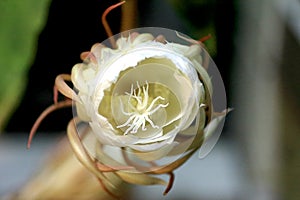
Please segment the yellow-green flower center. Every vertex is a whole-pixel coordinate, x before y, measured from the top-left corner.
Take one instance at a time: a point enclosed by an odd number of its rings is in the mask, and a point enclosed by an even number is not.
[[[116,134],[121,135],[133,135],[138,138],[157,138],[166,134],[176,129],[182,121],[182,114],[186,104],[190,102],[190,98],[192,86],[187,76],[179,70],[175,64],[171,60],[164,58],[147,58],[137,63],[137,65],[130,67],[120,72],[117,80],[104,90],[104,95],[98,107],[98,111],[101,116],[105,117]]]

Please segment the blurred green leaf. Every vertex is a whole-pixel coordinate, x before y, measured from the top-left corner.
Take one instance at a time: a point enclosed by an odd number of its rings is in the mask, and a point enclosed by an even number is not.
[[[26,73],[34,57],[36,49],[38,36],[44,24],[47,15],[48,7],[50,0],[1,0],[0,3],[0,75],[0,128],[1,131],[7,119],[12,113],[14,109],[21,99],[22,93],[26,85]]]

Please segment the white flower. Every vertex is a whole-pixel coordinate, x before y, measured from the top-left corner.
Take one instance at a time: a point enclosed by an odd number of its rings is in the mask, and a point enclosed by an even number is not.
[[[112,49],[105,42],[93,46],[90,52],[82,52],[81,57],[85,62],[74,65],[71,74],[61,74],[56,77],[54,91],[54,104],[50,106],[38,117],[31,130],[28,141],[28,148],[39,124],[52,111],[75,104],[76,111],[74,117],[67,126],[67,134],[72,148],[79,161],[92,173],[97,177],[103,189],[114,197],[112,190],[117,191],[109,179],[144,185],[162,184],[166,185],[165,194],[171,189],[174,179],[173,171],[184,163],[194,152],[200,148],[199,157],[204,157],[212,149],[219,137],[226,113],[226,97],[222,79],[217,69],[207,53],[202,47],[201,43],[180,35],[176,31],[151,27],[121,33],[119,39],[115,43],[115,35],[109,38]],[[109,7],[102,15],[102,21],[108,36],[112,35],[105,18],[111,10],[125,3],[124,1]],[[206,71],[209,66],[214,80],[214,89],[217,85],[217,99],[212,94],[212,85],[210,77]],[[153,175],[168,174],[170,178],[168,182]],[[213,108],[213,99],[218,110],[225,109],[224,113],[216,113]],[[66,100],[58,102],[58,92],[65,96]],[[65,81],[72,81],[75,88],[71,89]],[[140,34],[135,31],[144,32]]]
[[[83,63],[77,64],[72,68],[71,75],[67,74],[58,75],[55,81],[55,103],[44,111],[39,117],[31,130],[28,142],[29,148],[33,136],[40,122],[52,111],[72,105],[71,99],[75,102],[76,116],[69,122],[67,129],[68,138],[75,154],[82,164],[99,179],[106,192],[115,187],[110,183],[109,177],[131,183],[146,185],[157,184],[167,185],[165,194],[171,189],[174,178],[173,171],[184,163],[194,152],[200,148],[199,157],[204,157],[212,149],[219,137],[227,110],[222,113],[216,113],[213,108],[212,83],[207,71],[207,61],[212,63],[209,57],[198,42],[184,37],[173,31],[157,28],[152,28],[174,38],[174,36],[185,44],[174,42],[169,42],[162,34],[155,37],[149,33],[140,34],[133,32],[126,37],[121,36],[115,43],[116,48],[110,48],[103,43],[94,45],[90,52],[82,52]],[[216,73],[211,73],[217,82],[219,97],[216,104],[219,109],[226,109],[226,98],[222,80],[216,67],[212,66]],[[168,174],[170,178],[168,183],[161,179],[150,175]],[[57,92],[61,93],[69,99],[57,102]],[[65,82],[71,80],[75,88],[71,89]]]
[[[80,119],[88,122],[98,140],[103,144],[118,147],[127,147],[142,152],[154,151],[166,146],[175,146],[179,143],[175,138],[179,135],[196,135],[199,125],[202,129],[207,120],[204,108],[206,104],[206,90],[211,92],[211,85],[209,77],[206,71],[201,65],[202,59],[200,55],[201,47],[198,43],[190,46],[164,41],[158,41],[150,34],[146,33],[142,34],[133,33],[126,37],[120,37],[116,43],[118,48],[112,49],[100,44],[94,45],[86,61],[73,67],[71,75],[73,84],[78,92],[79,101],[76,102],[77,112]],[[203,79],[205,83],[199,80],[199,72]]]

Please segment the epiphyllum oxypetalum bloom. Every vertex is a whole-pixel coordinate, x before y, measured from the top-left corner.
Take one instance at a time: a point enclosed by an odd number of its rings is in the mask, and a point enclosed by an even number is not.
[[[185,162],[196,150],[200,149],[199,156],[204,157],[214,146],[220,135],[226,112],[216,113],[213,107],[220,111],[226,110],[226,97],[223,83],[220,75],[215,65],[199,42],[171,30],[153,27],[133,30],[112,37],[100,44],[95,44],[89,52],[85,52],[80,55],[85,62],[75,65],[72,69],[71,76],[64,74],[57,77],[55,83],[56,89],[69,98],[73,100],[74,110],[74,120],[69,123],[67,131],[70,143],[79,161],[98,178],[103,188],[109,193],[114,196],[112,192],[115,188],[110,179],[119,179],[126,182],[146,185],[157,184],[168,185],[165,194],[170,190],[174,178],[173,171]],[[62,102],[57,102],[44,111],[33,126],[28,143],[28,147],[39,123],[50,112],[59,108],[72,105],[70,99]],[[150,175],[169,174],[170,178],[169,185],[163,180]],[[66,85],[65,80],[73,82],[74,91]],[[216,91],[213,96],[212,90],[213,85]],[[212,75],[214,82],[210,81]],[[210,74],[206,71],[210,68]],[[113,47],[109,48],[111,42]],[[115,43],[114,38],[118,38]]]
[[[72,82],[77,90],[80,101],[75,102],[79,118],[88,122],[99,141],[103,144],[121,147],[126,147],[143,152],[154,151],[166,146],[174,145],[178,143],[175,139],[178,134],[190,134],[189,128],[194,122],[203,128],[206,117],[204,110],[207,106],[206,97],[211,89],[211,84],[206,72],[202,70],[200,52],[202,47],[198,44],[187,46],[168,42],[159,37],[156,41],[152,34],[147,33],[139,34],[135,32],[126,37],[122,36],[116,42],[118,48],[112,49],[98,43],[93,46],[87,62],[75,65],[72,70]],[[199,70],[206,83],[207,95],[204,84],[198,79]],[[193,134],[198,134],[196,129]]]
[[[212,87],[210,76],[203,65],[212,64],[213,70],[217,69],[200,43],[171,30],[154,27],[132,30],[113,37],[117,39],[115,48],[108,48],[109,44],[101,43],[95,44],[89,52],[81,54],[86,60],[82,63],[75,65],[72,70],[71,79],[77,92],[76,97],[76,112],[80,120],[88,123],[92,135],[102,146],[101,150],[107,154],[122,151],[121,155],[135,161],[129,163],[123,159],[116,159],[120,163],[137,167],[136,163],[142,164],[144,168],[139,167],[139,170],[152,170],[143,161],[160,161],[164,159],[159,165],[164,166],[181,157],[186,153],[199,148],[204,140],[204,145],[200,152],[200,157],[206,155],[214,145],[218,138],[221,130],[214,134],[216,128],[225,115],[225,112],[213,120]],[[218,96],[218,108],[226,109],[225,94],[220,76],[218,72],[213,74],[215,79],[220,82],[218,92],[224,93]],[[88,144],[84,146],[91,152],[95,152],[94,145]],[[114,161],[103,161],[110,166],[115,166]],[[173,157],[167,160],[166,157]]]

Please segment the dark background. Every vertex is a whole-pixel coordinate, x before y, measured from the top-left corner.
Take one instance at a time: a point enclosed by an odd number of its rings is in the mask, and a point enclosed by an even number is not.
[[[60,0],[52,0],[46,24],[39,36],[37,51],[34,61],[28,73],[28,82],[20,104],[10,119],[5,129],[6,132],[11,132],[28,133],[30,130],[35,120],[43,110],[53,103],[53,89],[55,77],[59,74],[66,73],[70,74],[72,66],[81,61],[79,58],[81,52],[89,50],[94,43],[101,42],[107,38],[106,34],[101,23],[101,15],[107,7],[119,1],[97,0],[82,1]],[[182,32],[188,35],[196,35],[196,31],[206,30],[208,26],[213,31],[208,33],[213,35],[212,40],[217,40],[216,45],[211,46],[210,50],[224,80],[230,106],[230,98],[229,75],[232,62],[233,48],[234,25],[235,10],[233,1],[206,1],[200,4],[186,4],[186,7],[176,7],[176,4],[172,6],[164,1],[138,1],[138,27],[151,26],[169,28]],[[72,112],[70,108],[66,108],[51,113],[42,123],[38,130],[42,132],[57,132],[64,131],[68,122],[72,117]],[[121,13],[121,8],[116,8],[107,17],[109,23],[114,34],[119,33],[120,29]],[[202,34],[199,38],[206,35]]]

